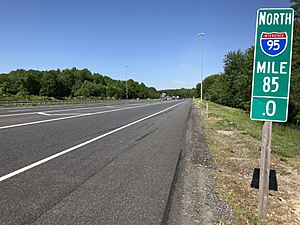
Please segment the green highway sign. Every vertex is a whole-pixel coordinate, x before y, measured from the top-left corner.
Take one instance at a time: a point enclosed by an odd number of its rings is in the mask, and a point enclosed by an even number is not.
[[[255,49],[253,70],[252,93],[250,117],[253,120],[283,122],[287,121],[290,83],[291,67],[293,32],[294,10],[290,8],[276,8],[274,9],[259,9],[257,12]]]

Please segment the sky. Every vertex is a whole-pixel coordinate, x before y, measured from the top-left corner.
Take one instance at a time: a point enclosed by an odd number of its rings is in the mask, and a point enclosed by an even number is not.
[[[0,73],[6,73],[18,69],[34,69],[41,70],[62,69],[75,67],[80,69],[87,68],[93,73],[100,73],[118,80],[133,79],[158,89],[191,88],[207,76],[222,72],[224,56],[230,51],[245,50],[254,44],[255,37],[256,13],[257,9],[264,8],[290,7],[291,3],[287,0],[143,0],[0,0]],[[202,39],[197,34],[204,31],[205,35]],[[201,71],[201,56],[203,56],[203,66]]]

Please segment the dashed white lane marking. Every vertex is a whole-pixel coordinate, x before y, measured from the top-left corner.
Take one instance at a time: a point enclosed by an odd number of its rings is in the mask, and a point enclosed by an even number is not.
[[[45,116],[69,116],[76,115],[80,115],[80,113],[69,113],[57,114],[53,114],[55,113],[50,114],[42,112],[38,112],[37,114]]]
[[[117,108],[114,106],[100,106],[98,107],[86,107],[76,108],[72,108],[60,110],[52,110],[37,112],[18,113],[14,114],[8,114],[0,115],[0,119],[2,117],[9,117],[18,116],[31,115],[35,114],[39,113],[38,114],[42,112],[42,113],[46,113],[57,112],[74,111],[89,109],[92,109],[105,108],[103,107],[108,108]],[[16,110],[15,112],[17,112]]]
[[[101,135],[82,143],[67,149],[55,154],[43,159],[29,165],[10,173],[0,177],[0,182],[10,178],[26,171],[33,168],[45,163],[58,157],[75,150],[86,145],[87,145],[100,139],[110,135],[126,128],[136,124],[153,117],[164,112],[173,108],[183,103],[184,102],[181,102],[177,104],[160,111],[143,118],[130,123],[125,125],[106,133]]]
[[[112,112],[120,111],[130,109],[138,108],[142,107],[151,106],[159,104],[164,104],[160,102],[158,103],[141,105],[133,107],[128,107],[120,108],[109,110],[97,112],[91,113],[87,113],[76,115],[69,116],[65,117],[55,118],[46,120],[42,120],[31,122],[17,124],[9,125],[4,126],[0,127],[0,130],[5,129],[18,127],[32,125],[46,123],[63,120],[71,119],[81,117],[89,116],[94,115],[107,113]],[[43,112],[41,113],[46,113],[44,112]],[[49,113],[48,115],[50,115]]]
[[[46,116],[50,116],[51,115],[43,112],[37,112],[37,114]]]
[[[42,112],[48,114],[46,113],[57,112],[73,111],[94,109],[105,108],[116,108],[124,106],[127,106],[144,105],[149,103],[142,103],[140,104],[131,104],[127,105],[123,104],[113,105],[102,106],[94,107],[82,107],[78,108],[60,109],[56,110],[40,111]],[[31,115],[36,114],[41,112],[34,112],[18,113],[10,114],[6,114],[0,115],[0,119],[2,117],[11,117],[18,116]],[[17,112],[20,110],[15,110],[17,111],[7,111],[10,112]],[[35,109],[33,108],[30,109],[33,110]],[[26,110],[26,111],[30,111],[31,110]]]

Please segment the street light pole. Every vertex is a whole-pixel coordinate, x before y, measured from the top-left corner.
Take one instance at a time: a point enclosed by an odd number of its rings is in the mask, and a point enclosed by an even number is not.
[[[126,67],[126,99],[128,99],[128,89],[127,76],[128,65],[124,66]]]
[[[200,36],[201,42],[201,50],[200,54],[201,60],[201,101],[202,103],[203,95],[203,44],[205,33],[202,32],[197,35]]]

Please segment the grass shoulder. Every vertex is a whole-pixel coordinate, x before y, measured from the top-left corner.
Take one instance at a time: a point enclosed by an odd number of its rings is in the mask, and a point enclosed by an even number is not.
[[[221,197],[233,207],[233,224],[299,224],[300,212],[300,196],[297,191],[300,185],[300,178],[299,174],[300,166],[300,129],[296,127],[292,127],[281,124],[274,124],[272,135],[272,146],[271,169],[276,170],[278,182],[278,191],[270,191],[268,216],[266,221],[260,221],[257,217],[257,202],[258,190],[250,187],[254,168],[259,168],[260,164],[260,148],[261,142],[262,122],[251,121],[248,114],[245,111],[220,105],[210,102],[195,100],[195,104],[205,110],[205,104],[208,103],[209,109],[209,114],[208,118],[202,109],[201,124],[204,129],[210,152],[212,154],[216,167],[215,174],[217,178],[216,188]]]

